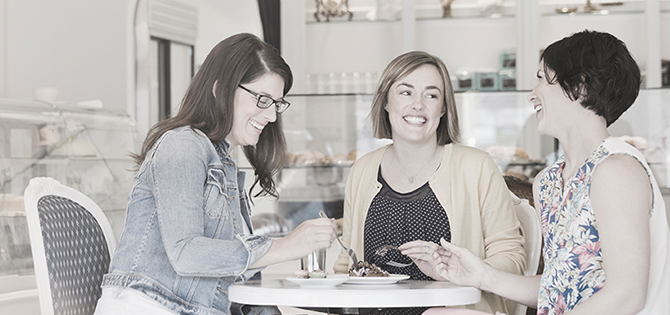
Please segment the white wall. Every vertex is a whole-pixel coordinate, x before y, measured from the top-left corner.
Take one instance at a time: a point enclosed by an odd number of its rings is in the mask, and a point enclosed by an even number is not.
[[[102,0],[96,1],[74,0],[0,0],[0,97],[27,99],[33,99],[33,87],[54,86],[60,88],[59,100],[74,102],[91,99],[101,99],[107,108],[132,109],[134,99],[133,36],[133,11],[136,0]],[[305,27],[304,73],[381,72],[389,61],[402,52],[401,22],[371,22],[364,20],[346,22],[341,20],[328,23],[308,23]],[[431,52],[443,58],[452,72],[465,68],[497,68],[499,52],[515,47],[515,22],[514,18],[484,19],[476,18],[417,20],[416,48]],[[197,7],[199,24],[195,52],[196,67],[201,63],[211,48],[222,39],[235,33],[249,32],[262,37],[262,29],[256,1],[218,0],[175,0]],[[644,14],[618,15],[606,16],[553,16],[540,18],[540,46],[544,46],[576,30],[590,28],[612,32],[625,41],[642,67],[646,64]],[[670,33],[670,14],[664,12],[661,16],[661,38],[667,38]],[[661,41],[661,57],[670,60],[670,40]],[[307,16],[313,8],[312,1],[304,1]],[[374,1],[360,2],[368,7],[351,8],[366,11]],[[420,0],[417,5],[426,5]]]
[[[33,99],[33,88],[49,86],[59,88],[58,100],[77,102],[82,100],[99,99],[108,107],[126,109],[126,28],[127,0],[88,1],[82,0],[61,0],[57,1],[37,0],[27,0],[15,1],[4,1],[4,14],[1,19],[5,30],[3,45],[4,56],[3,65],[4,89],[0,90],[2,98]]]
[[[5,14],[6,0],[0,0],[0,17],[2,17],[2,20],[0,20],[0,97],[5,96],[5,84],[6,78],[5,61],[6,39],[5,24],[6,19],[5,18]]]
[[[353,72],[382,72],[384,68],[393,58],[402,53],[402,22],[382,22],[353,21],[349,22],[308,24],[306,28],[307,64],[307,73]],[[474,67],[497,68],[499,55],[504,50],[514,48],[516,38],[515,23],[514,19],[475,19],[433,20],[417,21],[416,48],[440,56],[451,70],[455,71],[459,68],[470,68]]]
[[[367,21],[363,15],[371,1],[356,3],[350,2],[351,10],[355,12],[353,21],[348,21],[344,18],[335,18],[328,22],[315,22],[310,13],[315,9],[309,0],[305,6],[305,61],[304,74],[354,72],[375,72],[380,73],[391,59],[402,53],[402,21]],[[480,17],[475,14],[468,17],[460,16],[449,19],[433,18],[428,19],[422,18],[416,21],[416,49],[426,51],[442,58],[452,74],[461,69],[476,69],[499,68],[499,56],[503,51],[516,49],[516,21],[513,11],[510,16],[495,19],[486,17]],[[610,32],[625,42],[643,71],[646,69],[647,42],[644,7],[631,3],[634,12],[613,12],[609,15],[581,14],[574,16],[546,13],[546,5],[542,7],[543,12],[538,24],[538,51],[553,42],[580,30],[589,29]],[[670,13],[664,9],[660,19],[660,38],[651,38],[652,41],[660,41],[661,54],[662,59],[670,59]],[[417,16],[440,11],[437,4],[430,7],[422,0],[417,0]],[[471,3],[455,1],[453,5],[460,5],[458,13],[477,8],[473,1],[467,0]]]
[[[355,72],[381,72],[388,63],[396,56],[402,52],[401,22],[390,22],[374,23],[358,21],[353,21],[348,23],[320,23],[307,25],[305,42],[306,50],[306,73]]]
[[[227,37],[238,33],[245,32],[254,34],[263,39],[262,26],[258,9],[257,1],[221,0],[178,0],[181,2],[198,7],[198,37],[196,41],[195,56],[196,67],[202,63],[209,52],[216,44]]]
[[[582,15],[572,16],[556,15],[542,18],[540,25],[540,46],[545,47],[553,42],[580,30],[591,29],[609,32],[625,42],[629,50],[643,71],[646,64],[646,54],[645,17],[643,13],[636,14],[624,14],[597,16]]]
[[[33,99],[33,88],[50,86],[59,88],[58,101],[75,102],[100,98],[106,108],[131,111],[134,107],[134,11],[136,0],[99,0],[95,1],[79,0],[0,0],[0,98]],[[176,0],[198,8],[198,36],[195,46],[195,58],[196,66],[202,63],[209,50],[221,40],[235,33],[247,32],[255,34],[262,38],[262,29],[256,1],[216,0]]]
[[[125,109],[134,107],[133,28],[135,0],[101,0],[97,1],[73,0],[0,0],[0,90],[0,97],[27,99],[33,99],[33,87],[54,86],[60,88],[59,100],[74,102],[91,99],[101,99],[107,108]],[[380,73],[389,61],[402,52],[402,24],[398,22],[372,22],[360,20],[351,22],[309,23],[305,26],[304,73],[375,72]],[[498,64],[498,54],[504,50],[514,48],[516,39],[514,18],[484,19],[472,18],[418,20],[416,26],[416,46],[443,58],[452,72],[465,68],[495,68]],[[210,49],[223,38],[239,32],[249,32],[262,37],[262,29],[256,1],[218,0],[176,0],[198,8],[198,36],[195,49],[196,67],[201,64]],[[646,63],[644,27],[644,16],[640,14],[626,15],[597,16],[560,16],[542,17],[540,21],[540,44],[543,46],[576,30],[590,28],[612,32],[624,40],[642,66]],[[670,14],[664,12],[661,17],[661,38],[667,38],[670,33]],[[661,58],[670,59],[670,40],[661,41]],[[311,1],[305,1],[305,14],[310,15]]]

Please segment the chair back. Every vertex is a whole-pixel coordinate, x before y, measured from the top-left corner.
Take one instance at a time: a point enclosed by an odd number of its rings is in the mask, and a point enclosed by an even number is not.
[[[519,198],[511,192],[516,214],[521,226],[521,232],[524,237],[525,242],[524,247],[526,255],[526,267],[524,271],[524,275],[529,276],[538,274],[537,272],[541,257],[542,236],[540,219],[538,214],[534,207],[530,205],[528,200]],[[513,314],[518,315],[526,314],[526,306],[519,304]]]
[[[41,314],[93,314],[101,293],[102,276],[107,272],[116,244],[110,224],[98,205],[82,193],[51,178],[39,177],[31,179],[24,193],[25,207],[41,310]]]

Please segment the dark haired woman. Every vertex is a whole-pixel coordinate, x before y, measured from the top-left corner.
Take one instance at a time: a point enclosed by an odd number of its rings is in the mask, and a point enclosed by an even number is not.
[[[650,168],[640,152],[620,139],[611,137],[606,129],[632,105],[639,92],[640,74],[638,67],[622,41],[610,34],[583,30],[552,44],[542,54],[538,75],[538,84],[528,97],[536,111],[539,133],[558,138],[564,150],[564,156],[536,176],[534,184],[535,206],[540,212],[545,245],[543,250],[544,270],[541,276],[526,277],[504,273],[489,267],[467,250],[443,241],[444,252],[434,255],[436,271],[449,280],[461,284],[471,285],[538,309],[538,314],[643,314],[648,315],[670,313],[670,241],[664,201]],[[453,309],[430,309],[426,314],[471,314]]]
[[[285,154],[285,142],[281,125],[281,114],[290,105],[284,98],[292,84],[292,71],[275,49],[252,34],[238,34],[221,41],[209,54],[187,90],[178,114],[153,126],[136,159],[138,170],[128,203],[125,225],[108,273],[102,281],[103,292],[95,314],[230,314],[227,292],[230,283],[252,279],[266,265],[299,258],[316,249],[329,247],[335,237],[335,223],[325,219],[305,221],[286,237],[274,240],[253,234],[248,198],[244,190],[244,173],[239,171],[230,153],[233,148],[241,146],[256,175],[252,190],[258,185],[261,189],[255,196],[268,195],[277,196],[273,177],[282,165]],[[269,308],[258,308],[253,312],[261,313]]]

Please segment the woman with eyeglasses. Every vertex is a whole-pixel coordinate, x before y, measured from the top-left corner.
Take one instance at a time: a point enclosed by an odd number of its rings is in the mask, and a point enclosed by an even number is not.
[[[275,49],[252,34],[238,34],[221,41],[209,54],[187,90],[177,115],[157,123],[150,130],[140,153],[134,156],[138,167],[134,185],[130,193],[123,232],[108,272],[104,277],[102,285],[103,294],[97,305],[96,314],[244,314],[279,314],[275,307],[230,305],[227,293],[230,284],[259,277],[263,267],[276,263],[300,258],[317,249],[329,247],[336,237],[334,221],[326,219],[316,219],[303,222],[284,238],[275,239],[254,235],[250,217],[249,198],[244,189],[244,175],[229,152],[240,145],[254,170],[255,178],[250,194],[254,196],[278,196],[273,176],[280,170],[284,161],[286,146],[281,124],[281,115],[291,104],[283,99],[292,85],[293,78],[289,67]]]

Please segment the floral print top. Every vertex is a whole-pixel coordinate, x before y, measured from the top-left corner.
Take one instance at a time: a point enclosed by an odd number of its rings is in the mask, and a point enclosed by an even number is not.
[[[564,158],[560,159],[540,175],[538,200],[541,214],[541,221],[545,243],[543,251],[545,266],[541,280],[538,302],[538,314],[563,314],[568,312],[603,288],[606,275],[604,269],[597,222],[589,198],[591,179],[595,168],[606,158],[614,154],[625,154],[637,159],[647,172],[652,190],[652,205],[649,218],[650,240],[650,264],[646,303],[644,309],[636,315],[648,315],[667,314],[670,309],[670,234],[667,221],[665,202],[652,171],[641,152],[619,139],[611,137],[604,140],[601,144],[584,163],[569,182],[563,183]]]
[[[592,175],[597,165],[611,154],[602,143],[583,164],[572,179],[564,184],[562,174],[566,163],[563,156],[556,163],[543,172],[539,181],[539,202],[541,214],[541,222],[545,244],[543,251],[545,266],[541,280],[538,304],[538,314],[562,314],[574,308],[580,301],[585,300],[597,292],[604,286],[605,276],[597,226],[594,213],[590,202],[589,194]]]

